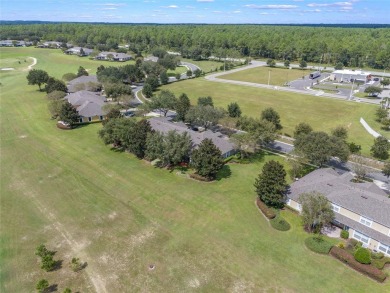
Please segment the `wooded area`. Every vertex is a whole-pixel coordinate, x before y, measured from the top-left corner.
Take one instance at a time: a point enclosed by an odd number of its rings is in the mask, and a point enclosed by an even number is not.
[[[228,57],[243,57],[268,58],[293,61],[302,60],[310,62],[333,65],[340,62],[345,66],[356,67],[370,67],[380,69],[386,69],[390,67],[390,29],[387,28],[295,26],[259,25],[199,25],[183,24],[167,25],[103,24],[57,23],[52,24],[1,25],[0,39],[10,39],[34,41],[49,40],[72,43],[74,45],[84,46],[100,50],[115,49],[120,44],[128,44],[130,50],[136,53],[150,52],[155,48],[161,47],[165,49],[180,52],[182,56],[198,60],[213,56],[221,58]]]

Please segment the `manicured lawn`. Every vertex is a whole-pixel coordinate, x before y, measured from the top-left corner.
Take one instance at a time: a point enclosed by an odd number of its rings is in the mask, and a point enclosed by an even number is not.
[[[226,109],[228,104],[232,102],[238,102],[244,114],[253,117],[259,117],[262,110],[268,107],[272,107],[280,114],[283,127],[282,132],[292,135],[296,125],[301,122],[307,122],[316,130],[322,130],[328,132],[333,128],[339,125],[347,127],[349,131],[349,140],[362,145],[363,150],[363,154],[369,155],[369,151],[374,139],[371,135],[369,135],[359,121],[361,116],[375,129],[379,129],[375,121],[375,112],[378,106],[360,103],[343,101],[322,97],[310,96],[272,90],[220,83],[207,81],[203,78],[199,78],[188,81],[175,83],[162,87],[169,90],[178,95],[184,92],[190,97],[192,103],[196,105],[197,97],[212,95],[215,105]]]
[[[292,226],[290,231],[280,232],[271,228],[254,204],[253,182],[263,164],[272,158],[284,163],[283,158],[263,153],[253,164],[241,165],[234,164],[226,166],[218,181],[211,183],[196,182],[173,172],[152,167],[129,154],[112,151],[99,140],[97,133],[101,126],[97,124],[85,126],[69,131],[58,130],[49,118],[44,94],[37,91],[37,87],[26,85],[25,72],[18,70],[1,74],[1,185],[0,292],[32,292],[38,279],[46,278],[50,284],[57,284],[59,293],[66,287],[82,292],[237,292],[241,291],[296,292],[389,292],[390,283],[378,284],[350,269],[331,257],[318,255],[307,250],[303,244],[307,234],[301,229],[299,217],[285,210],[281,214]],[[38,58],[37,68],[42,68],[57,76],[77,69],[79,65],[93,69],[94,62],[76,57],[65,56],[27,49],[15,52],[15,58],[31,56]],[[48,273],[42,271],[34,251],[41,242],[57,252],[54,258],[63,260],[61,270]],[[71,272],[68,264],[73,256],[89,264],[84,270],[78,273]],[[150,264],[156,265],[154,270],[148,270]],[[54,62],[61,62],[63,66],[57,66]]]
[[[245,70],[220,76],[219,78],[223,79],[243,81],[256,83],[267,84],[270,76],[270,85],[275,85],[280,86],[284,85],[288,81],[290,81],[298,79],[305,75],[309,74],[312,71],[308,70],[293,69],[281,68],[277,68],[265,67],[264,66],[260,67],[252,68]]]

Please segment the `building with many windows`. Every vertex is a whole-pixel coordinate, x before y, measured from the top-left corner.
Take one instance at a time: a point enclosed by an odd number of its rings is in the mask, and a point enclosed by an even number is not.
[[[341,175],[332,169],[328,168],[316,170],[293,183],[287,196],[287,205],[299,211],[301,210],[301,206],[299,202],[299,196],[303,193],[315,191],[320,193],[327,197],[332,206],[335,215],[334,224],[344,229],[349,231],[350,237],[362,242],[364,247],[390,255],[390,199],[386,193],[373,183],[358,183],[352,182],[353,176],[349,173],[345,173]]]

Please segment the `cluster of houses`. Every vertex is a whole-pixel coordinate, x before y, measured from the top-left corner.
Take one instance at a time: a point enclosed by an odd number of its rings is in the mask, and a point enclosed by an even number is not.
[[[0,40],[0,47],[25,47],[30,46],[34,43],[28,41],[18,40]]]
[[[330,168],[323,168],[312,172],[291,184],[289,192],[287,196],[287,205],[300,212],[302,208],[298,197],[303,193],[308,193],[314,191],[318,192],[326,196],[331,205],[335,215],[333,224],[349,232],[350,237],[359,241],[366,247],[374,251],[378,251],[390,256],[390,199],[388,195],[374,183],[357,183],[353,181],[353,175],[350,173],[339,174],[334,170]]]

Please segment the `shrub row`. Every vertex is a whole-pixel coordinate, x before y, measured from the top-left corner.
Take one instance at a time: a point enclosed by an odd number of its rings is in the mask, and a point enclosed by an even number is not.
[[[271,226],[275,229],[281,231],[287,231],[290,229],[290,225],[282,216],[278,215],[276,217],[270,220]]]
[[[190,178],[200,181],[206,182],[210,182],[211,180],[211,179],[204,177],[198,174],[192,173],[189,174]]]
[[[377,268],[371,265],[368,265],[362,264],[356,261],[352,255],[345,250],[342,249],[337,247],[333,247],[330,251],[331,255],[345,263],[354,269],[380,282],[383,282],[386,278],[386,274],[381,271]]]
[[[340,237],[344,239],[348,239],[349,237],[349,232],[345,230],[341,230],[340,235]]]
[[[266,204],[259,199],[257,198],[256,202],[258,207],[262,212],[268,219],[274,219],[276,216],[275,212],[271,209],[266,206]]]
[[[328,254],[333,245],[329,242],[321,237],[316,236],[312,236],[305,239],[305,246],[314,252],[322,254]]]
[[[383,269],[386,264],[390,264],[390,257],[384,257],[380,259],[373,259],[372,261],[372,265],[373,265],[377,268],[381,270],[382,269]]]

